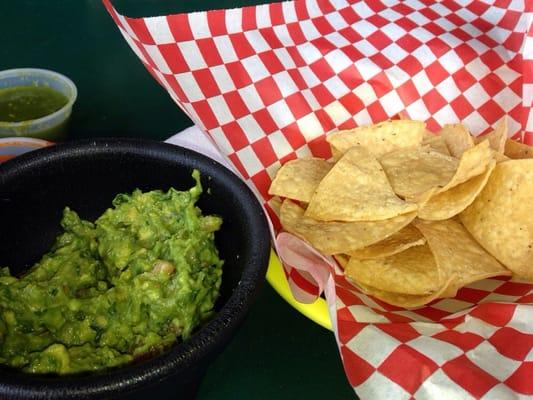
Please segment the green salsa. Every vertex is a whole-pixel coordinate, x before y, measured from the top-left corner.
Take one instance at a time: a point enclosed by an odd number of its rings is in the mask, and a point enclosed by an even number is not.
[[[113,201],[113,207],[104,212],[94,223],[80,219],[76,213],[68,208],[64,210],[61,225],[64,231],[56,240],[51,250],[21,278],[11,276],[7,268],[0,269],[0,362],[30,373],[72,373],[97,370],[127,363],[142,355],[155,352],[172,344],[179,338],[187,339],[196,327],[212,315],[221,282],[222,266],[214,241],[214,234],[223,223],[219,216],[204,216],[195,204],[202,192],[198,171],[193,171],[196,186],[187,191],[176,190],[143,192],[136,190],[130,194],[119,194]]]
[[[68,100],[66,96],[59,92],[47,86],[16,86],[7,88],[0,89],[0,121],[5,122],[18,122],[36,119],[46,116],[60,109],[67,104]]]

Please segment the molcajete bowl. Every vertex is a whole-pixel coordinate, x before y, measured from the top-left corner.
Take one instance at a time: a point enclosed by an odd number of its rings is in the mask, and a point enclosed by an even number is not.
[[[81,218],[93,221],[107,209],[116,194],[132,192],[136,187],[144,191],[156,189],[166,190],[171,186],[179,190],[187,190],[195,184],[191,175],[193,169],[199,169],[204,191],[198,203],[204,214],[219,214],[223,219],[222,229],[215,234],[217,247],[224,262],[220,296],[215,306],[215,314],[188,339],[155,356],[112,369],[75,375],[33,375],[0,365],[0,399],[96,399],[121,397],[136,398],[189,398],[208,365],[228,343],[245,317],[263,283],[269,258],[270,240],[267,222],[261,206],[252,192],[234,173],[212,160],[188,149],[153,141],[130,139],[97,139],[66,143],[30,152],[0,165],[0,266],[9,266],[14,275],[21,274],[48,252],[55,238],[60,232],[60,221],[63,208],[68,206],[77,211]]]

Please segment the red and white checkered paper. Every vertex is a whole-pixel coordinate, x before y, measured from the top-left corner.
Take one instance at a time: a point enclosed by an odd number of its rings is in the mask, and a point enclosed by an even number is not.
[[[269,204],[268,188],[275,171],[287,160],[308,155],[331,157],[325,136],[329,132],[387,119],[401,112],[414,119],[425,120],[434,131],[445,123],[464,121],[476,135],[485,133],[507,113],[511,135],[533,145],[533,3],[528,0],[439,1],[427,0],[300,0],[243,8],[134,19],[119,15],[107,0],[103,0],[123,36],[151,74],[198,126],[202,128],[264,202],[276,230],[280,224]],[[412,311],[391,306],[360,293],[346,281],[339,268],[321,269],[325,263],[307,247],[289,247],[298,241],[282,233],[284,259],[286,272],[297,298],[311,302],[325,288],[348,381],[362,399],[441,399],[471,398],[494,399],[521,398],[533,395],[533,285],[494,277],[462,288],[455,299],[444,299]]]

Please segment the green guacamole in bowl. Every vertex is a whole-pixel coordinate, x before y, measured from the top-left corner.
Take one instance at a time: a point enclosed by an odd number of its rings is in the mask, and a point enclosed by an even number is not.
[[[63,230],[50,251],[22,277],[12,277],[7,267],[0,270],[0,362],[30,373],[55,373],[64,374],[98,370],[127,363],[142,355],[160,350],[172,344],[179,338],[187,339],[195,328],[210,317],[220,289],[223,262],[219,257],[214,241],[215,232],[220,228],[223,219],[212,215],[204,216],[195,204],[203,191],[197,170],[192,173],[197,184],[188,191],[175,190],[142,192],[137,190],[130,194],[118,194],[113,201],[113,207],[104,212],[94,223],[80,219],[75,211],[65,208],[61,224]]]

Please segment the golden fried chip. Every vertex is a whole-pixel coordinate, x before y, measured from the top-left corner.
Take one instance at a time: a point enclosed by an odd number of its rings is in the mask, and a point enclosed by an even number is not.
[[[474,202],[464,211],[460,214],[460,218],[465,227],[482,246],[515,274],[526,279],[533,280],[533,220],[532,216],[533,194],[533,159],[521,159],[519,160],[511,160],[497,164],[486,185]]]
[[[460,124],[447,124],[440,130],[440,135],[444,140],[451,155],[455,157],[460,158],[465,151],[473,147],[474,147],[474,142],[472,137],[469,131],[464,125]]]
[[[341,157],[342,159],[343,154],[342,152],[332,145],[330,145],[331,150],[333,159],[336,161],[338,161]]]
[[[504,154],[511,159],[524,159],[533,158],[533,147],[528,145],[511,139],[507,139],[505,145]]]
[[[285,200],[281,207],[280,216],[281,224],[286,231],[295,235],[308,242],[319,251],[324,254],[329,255],[344,253],[365,247],[384,239],[408,225],[416,216],[416,212],[400,215],[389,220],[375,221],[345,222],[331,222],[317,221],[304,215],[304,210],[296,204],[289,200]]]
[[[333,166],[333,164],[319,158],[302,158],[289,161],[282,166],[278,171],[275,178],[272,182],[268,192],[271,195],[275,195],[305,202],[309,202],[315,190],[320,182]]]
[[[419,230],[410,225],[408,225],[400,231],[379,242],[364,248],[350,252],[349,255],[360,259],[366,259],[383,258],[403,251],[411,247],[425,244],[425,239],[421,234]]]
[[[505,145],[507,138],[507,122],[505,116],[498,124],[494,130],[490,133],[483,137],[489,141],[490,147],[495,151],[500,154],[504,154]]]
[[[422,146],[426,145],[430,145],[431,149],[439,153],[450,156],[450,154],[445,141],[443,137],[439,135],[431,134],[427,134],[427,135],[423,137]]]
[[[383,122],[375,125],[363,126],[354,129],[341,131],[333,133],[327,136],[326,140],[340,152],[345,153],[353,146],[362,146],[377,157],[400,148],[420,146],[425,130],[425,123],[420,121],[404,120],[393,120]]]
[[[380,158],[380,162],[395,193],[403,197],[409,198],[425,192],[434,187],[444,187],[451,179],[454,175],[460,162],[454,158],[435,151],[427,146],[416,148],[402,149],[387,154]]]
[[[414,223],[426,239],[427,243],[435,258],[438,268],[440,281],[447,281],[453,276],[453,282],[446,294],[454,295],[456,290],[472,282],[490,277],[506,275],[511,275],[496,259],[483,249],[461,224],[454,219],[433,222],[418,220]]]
[[[349,260],[349,256],[345,254],[335,254],[334,257],[338,264],[344,269],[346,266]]]
[[[367,259],[363,260],[351,257],[345,269],[345,273],[350,279],[383,291],[406,294],[417,295],[426,295],[440,290],[443,285],[435,259],[428,245],[413,246],[402,252],[386,257],[375,259]]]
[[[418,217],[427,220],[442,220],[451,218],[461,212],[472,203],[488,181],[496,162],[492,161],[487,167],[486,171],[482,174],[475,177],[450,189],[432,196],[426,201],[419,204]]]

